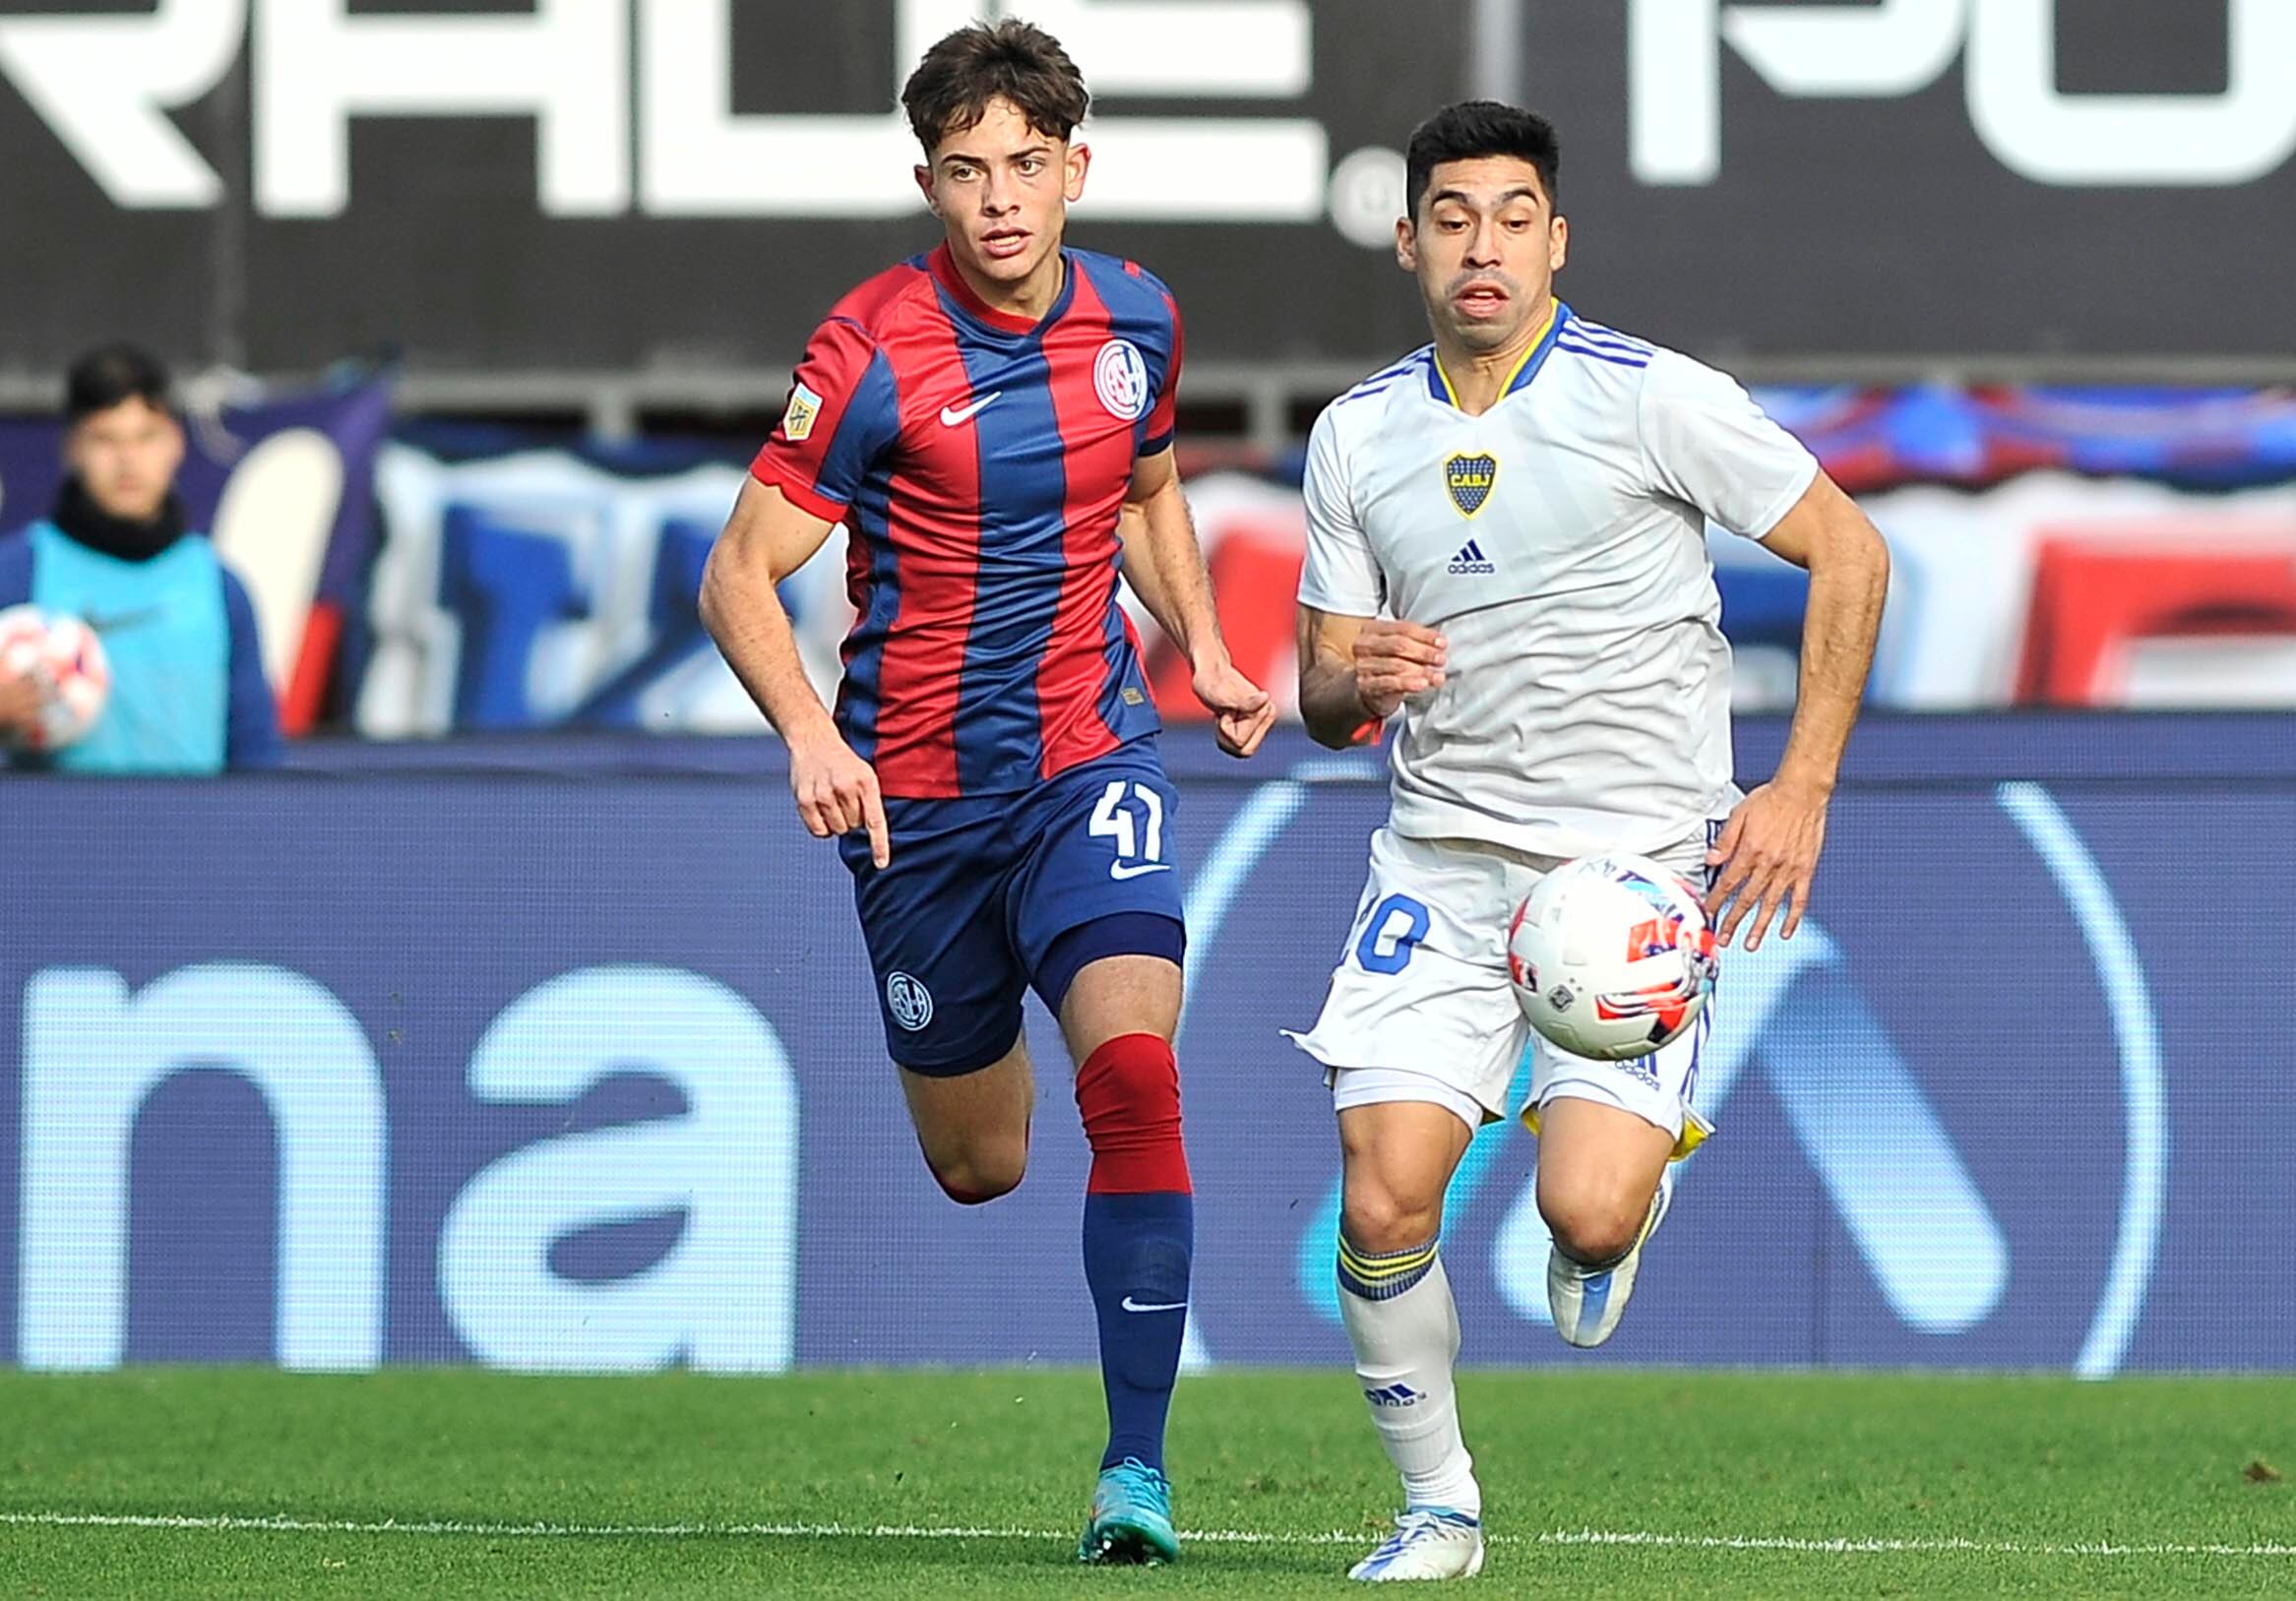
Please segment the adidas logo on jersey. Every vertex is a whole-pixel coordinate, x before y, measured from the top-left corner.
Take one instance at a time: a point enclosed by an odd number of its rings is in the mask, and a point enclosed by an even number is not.
[[[1496,571],[1496,565],[1484,556],[1477,542],[1471,539],[1451,559],[1447,571],[1453,575],[1493,575]]]

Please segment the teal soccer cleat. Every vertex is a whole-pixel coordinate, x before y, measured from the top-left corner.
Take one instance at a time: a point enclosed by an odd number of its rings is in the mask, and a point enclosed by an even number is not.
[[[1101,1472],[1077,1556],[1081,1563],[1114,1565],[1152,1565],[1177,1561],[1180,1543],[1171,1521],[1169,1484],[1162,1472],[1129,1457]]]

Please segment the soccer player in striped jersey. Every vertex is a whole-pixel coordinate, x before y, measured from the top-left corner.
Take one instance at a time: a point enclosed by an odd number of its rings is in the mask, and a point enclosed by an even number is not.
[[[1504,1117],[1528,1031],[1507,969],[1508,919],[1542,874],[1568,858],[1609,849],[1650,855],[1706,884],[1721,938],[1757,946],[1784,900],[1787,937],[1805,910],[1831,793],[1875,643],[1889,568],[1881,537],[1811,458],[1727,377],[1685,356],[1581,318],[1552,294],[1569,237],[1556,206],[1558,147],[1544,119],[1488,101],[1440,111],[1411,137],[1397,258],[1417,277],[1435,341],[1334,401],[1312,431],[1305,478],[1309,538],[1300,590],[1300,708],[1315,737],[1341,747],[1399,712],[1390,823],[1373,836],[1369,881],[1317,1024],[1298,1041],[1323,1067],[1337,1109],[1344,1177],[1337,1276],[1359,1381],[1406,1497],[1395,1533],[1351,1570],[1358,1579],[1465,1577],[1483,1563],[1480,1496],[1454,1400],[1458,1323],[1438,1251],[1445,1189],[1477,1127]],[[1610,1337],[1671,1192],[1668,1167],[1707,1132],[1691,1105],[1702,1027],[1638,1062],[1586,1062],[1536,1043],[1525,1119],[1539,1136],[1536,1200],[1552,1236],[1547,1294],[1558,1334],[1582,1348]],[[1741,797],[1732,785],[1728,658],[1705,537],[1708,520],[1810,571],[1799,698],[1786,750],[1773,780]]]
[[[1090,154],[1070,138],[1088,106],[1082,77],[1055,39],[1021,21],[961,29],[934,45],[905,86],[902,103],[927,159],[915,172],[944,243],[862,283],[834,308],[806,348],[785,413],[759,455],[704,578],[704,617],[729,663],[787,744],[796,807],[813,834],[836,838],[851,874],[889,1043],[927,1165],[954,1201],[978,1204],[1013,1190],[1025,1166],[1034,1086],[1021,1031],[1023,995],[1032,986],[1058,1020],[1077,1066],[1075,1091],[1092,1155],[1084,1214],[1085,1272],[1095,1306],[1111,1432],[1078,1558],[1119,1564],[1177,1556],[1162,1455],[1165,1419],[1184,1338],[1194,1222],[1174,1055],[1185,931],[1169,833],[1177,796],[1162,772],[1139,642],[1117,600],[1119,572],[1184,652],[1224,750],[1250,756],[1273,719],[1272,702],[1229,661],[1172,458],[1182,324],[1170,291],[1136,264],[1064,246],[1065,208],[1083,193]],[[813,556],[838,523],[847,529],[848,587],[858,611],[834,717],[811,690],[774,585]]]

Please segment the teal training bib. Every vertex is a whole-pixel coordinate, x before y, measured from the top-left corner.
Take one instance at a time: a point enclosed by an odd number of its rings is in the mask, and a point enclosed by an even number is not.
[[[189,534],[150,562],[125,562],[78,543],[45,521],[32,528],[32,603],[49,615],[79,617],[96,632],[109,663],[112,687],[103,714],[88,737],[57,753],[54,766],[63,770],[93,773],[209,774],[222,771],[225,762],[229,670],[229,630],[219,563],[208,538]]]

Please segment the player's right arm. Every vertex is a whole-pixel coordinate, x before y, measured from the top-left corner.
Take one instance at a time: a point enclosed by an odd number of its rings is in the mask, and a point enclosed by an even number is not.
[[[890,835],[877,774],[844,740],[804,671],[793,631],[776,586],[817,553],[874,466],[892,448],[900,430],[898,400],[891,366],[868,334],[850,320],[835,316],[817,331],[797,371],[788,409],[759,454],[704,573],[701,618],[736,676],[789,748],[791,785],[801,820],[817,838],[867,829],[876,866],[890,864]]]
[[[1404,621],[1326,612],[1302,602],[1298,619],[1299,707],[1310,735],[1329,748],[1341,749],[1370,737],[1412,695],[1438,688],[1444,683],[1447,642],[1437,630]]]
[[[700,597],[700,617],[736,676],[788,747],[791,784],[800,818],[816,837],[829,837],[866,828],[878,867],[890,861],[889,832],[876,773],[845,742],[805,672],[792,627],[776,586],[817,553],[835,524],[792,504],[778,487],[753,478],[747,481],[706,566]]]
[[[1310,735],[1328,748],[1342,749],[1372,736],[1408,696],[1438,688],[1444,681],[1446,642],[1434,628],[1380,616],[1386,597],[1385,578],[1354,507],[1334,408],[1327,408],[1311,434],[1303,489],[1307,513],[1307,549],[1300,582],[1298,626],[1299,707]]]

